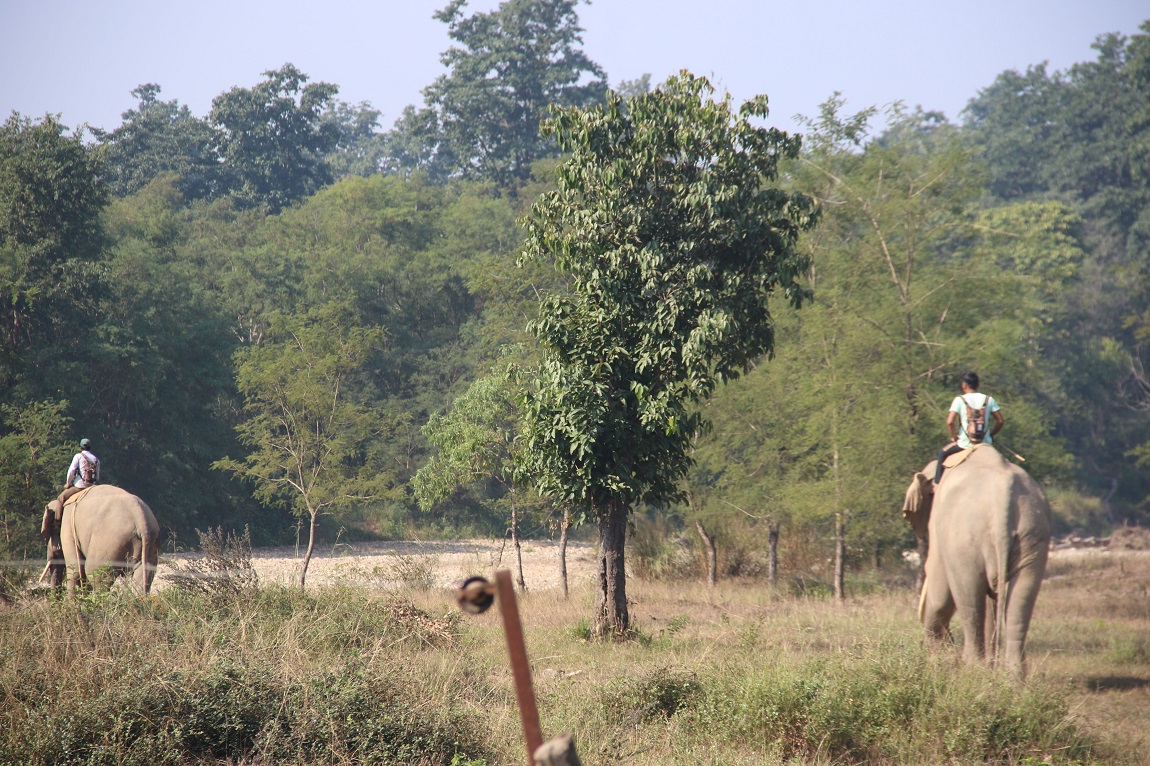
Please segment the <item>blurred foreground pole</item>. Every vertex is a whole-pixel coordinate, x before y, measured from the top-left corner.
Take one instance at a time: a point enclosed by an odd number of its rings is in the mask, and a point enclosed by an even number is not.
[[[529,766],[533,766],[533,755],[543,743],[535,696],[533,689],[529,664],[510,571],[502,569],[495,572],[496,594],[499,605],[513,673],[517,699],[529,760]]]
[[[572,739],[570,735],[564,735],[547,742],[535,751],[534,756],[535,766],[582,766],[578,757]]]
[[[529,758],[529,766],[581,766],[570,735],[565,735],[543,744],[537,708],[511,574],[509,570],[497,570],[495,587],[482,577],[469,577],[458,590],[457,599],[461,609],[472,614],[484,613],[498,597],[513,674],[521,720]]]

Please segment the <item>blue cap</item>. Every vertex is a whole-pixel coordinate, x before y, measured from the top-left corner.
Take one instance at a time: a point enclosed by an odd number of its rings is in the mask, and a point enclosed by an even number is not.
[[[82,438],[79,443],[81,449],[88,449],[91,445],[90,440],[86,438]]]

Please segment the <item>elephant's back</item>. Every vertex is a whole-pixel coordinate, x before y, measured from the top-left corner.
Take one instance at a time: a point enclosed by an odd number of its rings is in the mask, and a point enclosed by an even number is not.
[[[993,447],[979,447],[963,464],[953,469],[950,486],[943,484],[935,511],[979,518],[989,524],[998,519],[1005,521],[1007,534],[1037,539],[1050,539],[1050,517],[1049,506],[1039,483],[1019,466],[1009,461]]]
[[[103,524],[120,528],[121,533],[133,532],[151,543],[159,538],[159,526],[155,516],[151,509],[141,498],[117,486],[103,484],[92,487],[79,497],[79,501],[74,508],[79,517],[86,513],[100,518]]]

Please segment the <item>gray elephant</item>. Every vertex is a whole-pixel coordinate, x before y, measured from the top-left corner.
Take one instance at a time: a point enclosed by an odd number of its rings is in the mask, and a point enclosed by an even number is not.
[[[48,541],[48,570],[51,574],[50,582],[54,587],[62,584],[67,570],[69,591],[73,593],[78,585],[86,584],[89,575],[106,566],[115,576],[131,576],[131,584],[139,593],[148,594],[154,578],[158,561],[159,525],[149,506],[136,496],[120,488],[109,485],[96,485],[70,498],[61,510],[58,498],[47,505],[42,531]]]
[[[947,468],[939,485],[933,485],[934,461],[915,477],[907,491],[903,512],[921,538],[926,533],[929,544],[919,611],[928,641],[936,641],[947,635],[952,617],[958,613],[964,632],[964,658],[970,663],[984,657],[988,633],[997,659],[1012,673],[1020,677],[1025,671],[1025,641],[1048,558],[1051,529],[1049,505],[1038,483],[1021,468],[1007,461],[993,446],[985,443],[954,457],[957,465]],[[994,603],[993,624],[987,625],[987,599]]]

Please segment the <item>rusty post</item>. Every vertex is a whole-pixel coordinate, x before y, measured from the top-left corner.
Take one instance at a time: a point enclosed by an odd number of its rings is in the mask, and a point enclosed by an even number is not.
[[[543,744],[537,706],[533,689],[529,664],[510,570],[498,570],[495,574],[495,586],[482,577],[472,577],[466,580],[458,590],[457,599],[461,609],[471,614],[482,614],[498,599],[512,668],[517,700],[527,749],[529,766],[536,766],[534,754]]]
[[[529,766],[535,766],[534,753],[543,743],[537,707],[525,645],[511,574],[509,570],[498,570],[495,574],[497,598],[500,608],[513,674],[522,727],[526,744]]]

